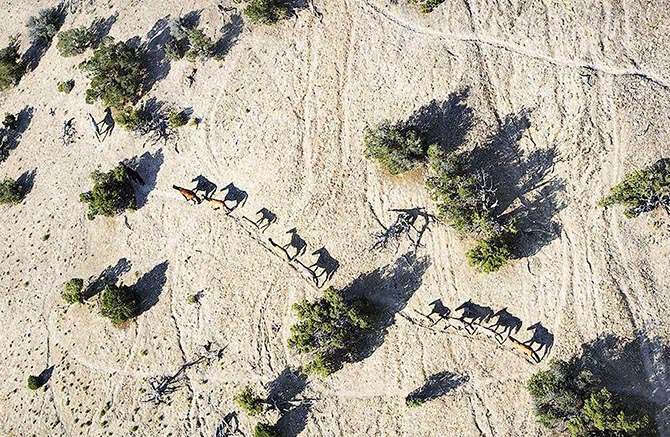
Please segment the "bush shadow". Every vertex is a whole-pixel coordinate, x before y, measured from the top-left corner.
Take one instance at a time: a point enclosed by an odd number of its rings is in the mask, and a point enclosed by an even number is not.
[[[53,373],[54,367],[56,366],[52,365],[45,369],[39,374],[38,378],[40,382],[41,385],[44,385],[48,383]]]
[[[32,120],[34,113],[34,107],[27,106],[20,110],[16,117],[17,119],[17,125],[16,129],[10,129],[4,127],[0,129],[0,162],[2,162],[8,158],[10,152],[17,147],[21,139],[22,135],[28,128]]]
[[[312,404],[308,401],[298,401],[297,398],[308,386],[307,376],[298,369],[294,369],[287,367],[273,381],[269,383],[267,389],[268,391],[267,402],[279,412],[280,416],[276,426],[280,429],[283,436],[292,437],[299,435],[306,428],[307,418]]]
[[[225,57],[233,46],[237,43],[244,28],[244,21],[240,13],[235,13],[231,14],[230,19],[221,29],[223,35],[215,42],[213,52],[213,57],[220,60]]]
[[[139,47],[143,53],[148,70],[147,78],[144,87],[145,93],[151,90],[155,84],[166,77],[170,71],[170,63],[165,54],[165,48],[171,39],[168,16],[158,20],[146,36],[146,41],[140,44]]]
[[[153,268],[142,276],[133,287],[140,298],[140,307],[138,315],[147,311],[158,303],[163,288],[167,281],[166,274],[169,264],[170,263],[166,260]]]
[[[21,190],[21,197],[23,198],[29,194],[32,189],[34,185],[35,176],[38,169],[32,169],[34,170],[27,171],[21,174],[17,180]]]
[[[469,377],[467,374],[459,375],[449,371],[442,371],[428,377],[422,386],[409,393],[406,398],[406,403],[422,403],[433,400],[445,395],[459,387],[468,381]]]
[[[136,197],[136,205],[138,209],[146,205],[149,193],[154,189],[156,185],[157,175],[164,161],[164,155],[161,147],[152,154],[148,152],[125,161],[124,164],[131,169],[137,172],[144,183],[136,187],[135,191]]]
[[[100,45],[103,39],[108,35],[111,30],[111,28],[116,21],[118,17],[118,12],[116,12],[105,19],[101,18],[96,18],[89,27],[89,31],[93,36],[91,47],[96,48]]]
[[[39,64],[42,58],[53,42],[53,37],[50,41],[42,37],[34,41],[33,41],[21,58],[22,62],[26,67],[27,71],[34,71]],[[54,8],[56,12],[56,20],[54,23],[53,22],[56,34],[60,29],[64,22],[68,12],[64,3],[60,3],[57,7]],[[40,12],[44,10],[50,8],[42,8]]]
[[[125,258],[121,258],[114,266],[110,266],[103,270],[95,280],[90,280],[93,278],[89,278],[89,283],[84,290],[83,295],[84,300],[90,299],[102,291],[107,284],[116,284],[120,276],[130,271],[131,263]]]

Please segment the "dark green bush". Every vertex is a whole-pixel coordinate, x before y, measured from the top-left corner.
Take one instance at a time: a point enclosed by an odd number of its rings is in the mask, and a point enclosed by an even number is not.
[[[40,388],[43,384],[39,376],[30,375],[27,380],[28,388],[32,390],[36,390]]]
[[[409,0],[409,2],[413,4],[417,4],[420,8],[422,12],[426,13],[430,13],[442,3],[446,0]]]
[[[64,284],[64,290],[61,294],[62,298],[67,302],[71,304],[78,303],[83,303],[83,280],[79,278],[73,278]]]
[[[235,398],[235,401],[239,407],[243,409],[249,416],[255,416],[263,411],[263,399],[257,396],[250,387],[246,387],[241,390]]]
[[[135,209],[136,205],[135,194],[131,179],[123,165],[118,166],[105,173],[96,170],[90,175],[94,183],[92,191],[80,194],[80,201],[88,204],[89,208],[87,217],[91,220],[100,215],[110,217],[120,213],[127,209]]]
[[[424,165],[426,161],[428,146],[420,133],[412,128],[402,127],[400,123],[392,124],[388,121],[384,121],[375,128],[366,128],[364,140],[365,156],[376,160],[393,175],[398,174]]]
[[[178,128],[183,126],[188,123],[189,117],[180,111],[172,111],[168,116],[168,126],[172,128]]]
[[[288,345],[300,354],[307,353],[312,354],[312,361],[305,366],[305,373],[315,373],[324,377],[340,369],[343,361],[363,336],[366,329],[370,328],[373,321],[368,302],[363,299],[349,301],[345,300],[341,292],[330,286],[325,292],[325,296],[317,301],[309,302],[305,300],[293,306],[300,322],[290,328],[292,335],[288,340]]]
[[[147,71],[145,63],[139,50],[122,42],[117,43],[111,38],[105,38],[100,45],[94,52],[92,57],[81,64],[81,68],[87,72],[91,78],[90,88],[86,92],[86,103],[91,103],[99,99],[106,105],[116,109],[122,109],[128,104],[134,104],[144,92],[144,86],[147,76]]]
[[[276,426],[263,423],[260,422],[255,425],[254,430],[254,437],[281,437],[281,434]]]
[[[18,46],[15,42],[11,42],[7,47],[0,49],[0,91],[4,90],[17,84],[25,72],[25,64],[21,62],[18,50]]]
[[[79,55],[83,53],[94,44],[96,38],[93,32],[84,26],[79,27],[63,31],[58,34],[58,42],[56,46],[61,56],[68,57]]]
[[[140,303],[138,295],[134,289],[130,287],[122,285],[119,286],[107,284],[102,292],[100,312],[102,316],[109,318],[113,324],[118,325],[123,323],[135,317],[139,314]]]
[[[209,58],[212,54],[214,47],[212,40],[201,30],[197,28],[187,29],[186,31],[189,47],[184,56],[190,61],[193,62],[197,59],[205,60]]]
[[[176,38],[172,38],[166,45],[165,54],[168,59],[172,61],[177,61],[182,59],[185,55],[187,50],[186,45],[187,45],[185,40],[179,40]]]
[[[132,132],[136,131],[146,120],[146,115],[142,109],[137,109],[131,106],[127,106],[117,112],[114,117],[116,122],[127,131]]]
[[[10,130],[16,130],[18,127],[18,119],[15,115],[10,113],[6,113],[4,119],[2,123],[3,127],[4,127]]]
[[[74,88],[75,82],[72,78],[70,80],[58,83],[57,88],[58,91],[67,94],[69,94],[72,90]]]
[[[64,9],[60,6],[50,8],[46,8],[39,10],[38,14],[29,18],[27,25],[29,29],[30,40],[32,44],[41,45],[49,45],[58,31],[62,23],[64,11]]]
[[[273,24],[288,16],[288,2],[285,0],[249,0],[248,4],[244,10],[244,14],[250,19],[252,23],[259,24]]]
[[[495,272],[505,265],[512,255],[510,246],[512,241],[512,235],[515,231],[492,236],[488,238],[477,241],[476,246],[468,251],[466,255],[469,265],[475,267],[479,272],[488,273]]]
[[[15,180],[11,179],[6,179],[0,182],[0,204],[17,204],[23,199],[21,187]]]
[[[599,202],[599,206],[606,208],[616,205],[625,206],[624,215],[629,218],[633,218],[662,206],[667,210],[670,205],[670,159],[661,159],[649,167],[627,174],[622,182],[612,188],[610,194]]]

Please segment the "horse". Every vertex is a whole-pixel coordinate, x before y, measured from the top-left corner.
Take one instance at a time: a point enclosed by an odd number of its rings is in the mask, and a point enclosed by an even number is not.
[[[261,214],[261,218],[256,221],[255,224],[257,228],[262,230],[263,232],[272,224],[277,222],[277,216],[269,210],[263,206],[256,214]],[[262,226],[260,226],[265,221],[268,223]]]
[[[518,350],[523,353],[530,358],[536,362],[534,363],[539,363],[541,360],[534,349],[526,344],[521,342],[512,336],[510,334],[509,338],[514,348]]]
[[[524,344],[529,346],[529,347],[536,343],[540,345],[536,352],[539,354],[540,350],[544,349],[544,352],[540,360],[544,359],[545,356],[549,354],[553,346],[554,340],[554,335],[547,330],[540,322],[530,326],[527,330],[533,330],[533,334],[531,339],[523,343]]]
[[[465,330],[472,334],[477,328],[473,326],[475,323],[480,324],[487,321],[492,317],[494,312],[491,308],[478,305],[474,303],[470,299],[458,307],[455,311],[463,310],[463,314],[458,319],[465,324]],[[469,323],[465,321],[465,318],[472,319]],[[472,333],[467,329],[468,325],[472,329]]]
[[[88,113],[91,123],[92,126],[96,137],[99,142],[101,141],[100,138],[100,132],[98,124],[95,120],[92,114]]]
[[[199,204],[201,203],[201,199],[192,191],[188,189],[174,185],[173,184],[172,188],[178,191],[187,201],[192,202],[195,204]]]
[[[429,304],[432,308],[431,312],[426,316],[432,323],[431,327],[436,324],[441,320],[445,320],[450,316],[451,310],[447,307],[443,305],[441,299],[437,299]],[[433,322],[432,315],[435,314],[439,317],[437,320]]]
[[[207,200],[209,205],[212,209],[217,210],[222,209],[228,212],[230,211],[224,202],[224,201],[217,199],[209,198],[205,199]]]
[[[488,327],[496,333],[496,338],[501,345],[512,333],[518,333],[522,325],[522,321],[508,312],[506,307],[496,313],[491,317],[492,319],[497,317],[497,321]],[[499,326],[503,328],[501,332],[498,331]]]
[[[299,256],[303,255],[306,251],[307,244],[304,239],[302,239],[297,233],[297,228],[293,228],[285,233],[291,234],[291,238],[290,242],[282,247],[288,255],[288,248],[292,247],[296,249],[296,253],[290,260],[296,259]]]
[[[318,282],[318,278],[325,274],[326,276],[324,283],[330,280],[334,274],[339,268],[339,262],[331,256],[324,246],[311,254],[319,256],[315,263],[308,267],[313,273],[315,285],[319,286]],[[321,273],[316,273],[317,269],[322,269]]]

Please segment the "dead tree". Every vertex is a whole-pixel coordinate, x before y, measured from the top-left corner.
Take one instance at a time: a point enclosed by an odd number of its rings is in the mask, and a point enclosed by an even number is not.
[[[72,118],[64,122],[63,127],[63,133],[61,138],[63,141],[63,145],[67,146],[74,143],[76,139],[76,128],[74,127],[74,123],[75,119]]]
[[[386,227],[377,219],[384,230],[373,235],[373,242],[370,247],[372,249],[387,249],[394,246],[394,253],[398,252],[402,238],[405,234],[409,240],[414,244],[414,250],[421,246],[421,239],[425,231],[429,230],[429,224],[436,220],[434,216],[428,213],[421,207],[407,209],[392,209],[388,211],[397,213],[396,219],[390,226]],[[420,228],[416,227],[417,222],[420,217],[424,220]],[[411,232],[414,231],[415,235]]]

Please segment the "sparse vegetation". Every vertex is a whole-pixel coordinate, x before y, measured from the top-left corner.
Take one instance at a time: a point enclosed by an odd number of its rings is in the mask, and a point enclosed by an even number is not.
[[[255,425],[254,430],[254,437],[282,437],[277,427],[273,425],[271,425],[264,423],[260,422]]]
[[[92,57],[81,64],[81,68],[87,72],[91,78],[90,88],[86,92],[86,103],[92,103],[96,100],[101,100],[104,104],[116,109],[122,109],[128,104],[134,104],[144,92],[144,85],[147,75],[147,70],[139,49],[130,46],[122,42],[116,42],[108,37],[103,39],[101,44],[94,52]]]
[[[239,407],[243,409],[249,416],[255,416],[263,411],[263,399],[257,396],[254,392],[250,387],[244,387],[238,394],[235,398],[235,401]]]
[[[22,194],[20,185],[15,180],[11,179],[6,179],[0,182],[0,204],[10,204],[8,205],[18,204],[22,199]]]
[[[374,128],[365,128],[364,144],[366,157],[374,159],[392,174],[395,175],[424,165],[426,161],[428,146],[420,133],[411,127],[404,127],[399,123],[393,124],[388,121],[384,121]]]
[[[7,47],[0,49],[0,91],[4,90],[17,84],[25,72],[25,64],[21,62],[18,50],[18,44],[13,40]]]
[[[288,5],[286,0],[249,0],[247,5],[243,13],[250,19],[252,23],[259,24],[273,24],[287,17],[289,12]]]
[[[32,390],[36,390],[40,388],[43,384],[39,376],[30,375],[27,380],[28,388]]]
[[[102,316],[109,318],[113,324],[118,325],[123,323],[137,316],[139,312],[139,297],[133,288],[121,284],[120,286],[109,284],[102,291],[100,312]]]
[[[630,398],[610,392],[594,374],[585,368],[581,361],[575,358],[568,362],[561,360],[552,360],[548,369],[534,374],[528,382],[527,386],[534,403],[535,413],[541,424],[548,428],[559,429],[567,427],[573,437],[602,436],[639,437],[657,435],[650,415],[646,412]]]
[[[84,300],[83,295],[83,286],[84,284],[83,279],[77,278],[72,278],[64,284],[64,290],[61,294],[62,298],[67,302],[71,304],[78,303],[83,303]]]
[[[624,215],[629,218],[634,218],[645,212],[649,212],[661,206],[670,212],[670,159],[661,159],[649,167],[627,174],[622,181],[611,190],[610,195],[599,202],[599,206],[606,208],[618,205],[625,206]]]
[[[290,328],[292,335],[288,340],[288,345],[300,354],[307,353],[311,354],[313,360],[305,366],[305,373],[314,373],[324,377],[340,369],[344,361],[361,338],[365,330],[371,327],[372,318],[368,302],[362,298],[349,301],[345,300],[341,292],[330,286],[325,292],[325,297],[311,303],[305,300],[293,306],[300,322]]]
[[[186,301],[188,304],[193,305],[198,303],[198,296],[195,294],[191,294],[187,296]]]
[[[79,55],[83,53],[95,43],[95,36],[93,32],[84,26],[79,27],[63,31],[58,34],[58,42],[56,46],[61,56],[68,57]]]
[[[430,13],[442,3],[446,0],[409,0],[410,3],[415,4],[419,6],[422,12],[426,13]]]
[[[89,210],[87,215],[88,219],[92,220],[98,215],[110,217],[120,213],[127,209],[135,209],[136,205],[135,194],[131,179],[123,165],[118,166],[105,173],[96,170],[90,175],[94,183],[92,191],[80,194],[80,201],[88,204]]]
[[[180,111],[172,111],[168,116],[168,126],[172,128],[178,128],[184,126],[188,123],[189,118],[184,112]]]
[[[73,89],[75,85],[75,81],[73,79],[69,79],[71,80],[60,82],[59,82],[57,86],[57,90],[62,93],[69,94]]]
[[[27,25],[29,29],[29,34],[31,43],[37,45],[49,45],[58,31],[62,23],[64,11],[64,9],[60,6],[50,8],[46,8],[39,10],[38,14],[29,18]]]

